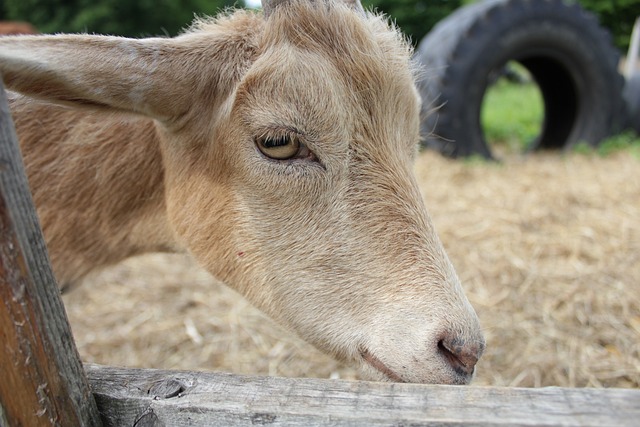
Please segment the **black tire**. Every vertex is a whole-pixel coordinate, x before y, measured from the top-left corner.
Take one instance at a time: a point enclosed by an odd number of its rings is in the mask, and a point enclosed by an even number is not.
[[[493,158],[480,124],[480,111],[485,92],[496,73],[509,61],[517,61],[528,69],[541,90],[545,113],[541,132],[530,148],[568,148],[581,141],[596,146],[604,138],[619,130],[626,120],[625,105],[622,94],[624,79],[618,71],[619,53],[612,44],[610,34],[599,25],[596,18],[575,3],[566,3],[561,0],[488,0],[460,8],[437,25],[421,42],[416,52],[416,58],[424,66],[424,75],[419,84],[423,102],[422,131],[425,145],[435,148],[452,157],[476,155]]]

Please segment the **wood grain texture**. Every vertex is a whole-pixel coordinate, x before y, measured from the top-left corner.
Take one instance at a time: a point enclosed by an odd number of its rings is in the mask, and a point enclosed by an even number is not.
[[[422,425],[463,426],[637,426],[640,419],[640,390],[545,388],[538,389],[448,386],[268,377],[257,377],[218,373],[190,372],[132,369],[86,365],[87,373],[105,426],[232,426],[255,425],[290,426],[418,426]]]
[[[9,111],[4,90],[0,85],[0,377],[0,420],[3,425],[18,426],[87,426],[100,425],[100,419],[76,349],[54,276],[51,270],[36,212],[31,199],[14,128]]]

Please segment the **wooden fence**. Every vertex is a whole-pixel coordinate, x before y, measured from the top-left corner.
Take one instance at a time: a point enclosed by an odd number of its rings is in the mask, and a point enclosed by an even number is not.
[[[640,390],[547,388],[539,389],[449,386],[244,376],[219,373],[165,371],[145,369],[126,369],[82,364],[75,346],[57,286],[50,267],[43,238],[34,209],[4,91],[0,85],[0,426],[205,426],[246,425],[303,426],[313,425],[340,426],[415,426],[422,425],[455,426],[523,426],[534,425],[557,426],[640,426]]]

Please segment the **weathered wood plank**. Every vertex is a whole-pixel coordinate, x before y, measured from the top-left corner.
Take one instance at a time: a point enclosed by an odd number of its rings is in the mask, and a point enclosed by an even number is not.
[[[55,280],[50,268],[45,245],[31,197],[4,90],[0,84],[0,424],[12,426],[83,426],[100,425],[100,418],[79,358]]]
[[[410,425],[483,426],[637,426],[640,420],[640,390],[545,388],[539,389],[449,386],[360,382],[351,381],[244,376],[221,373],[166,371],[146,369],[131,369],[86,365],[87,373],[105,426],[227,426],[258,425],[289,426],[353,426],[406,426]]]

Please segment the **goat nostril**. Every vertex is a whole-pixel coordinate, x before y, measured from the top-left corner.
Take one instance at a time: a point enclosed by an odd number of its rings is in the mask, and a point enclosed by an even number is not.
[[[464,375],[472,375],[476,364],[482,351],[478,346],[472,345],[467,345],[456,339],[451,340],[443,339],[438,342],[438,348],[440,352],[455,371]]]

